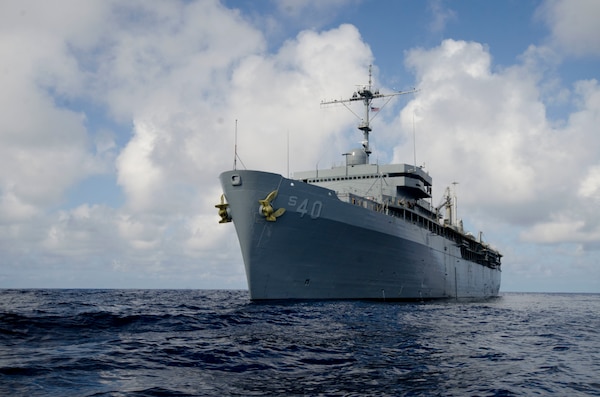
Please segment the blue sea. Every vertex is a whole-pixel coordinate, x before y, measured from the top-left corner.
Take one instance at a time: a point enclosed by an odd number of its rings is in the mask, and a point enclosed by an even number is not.
[[[0,396],[431,396],[581,396],[600,395],[600,294],[547,294],[505,293],[495,299],[475,302],[441,301],[411,303],[348,301],[251,303],[247,291],[201,290],[0,290]]]

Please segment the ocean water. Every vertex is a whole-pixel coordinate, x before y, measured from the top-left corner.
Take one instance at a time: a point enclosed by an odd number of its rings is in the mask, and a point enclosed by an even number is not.
[[[0,396],[261,396],[265,395],[350,396],[577,396],[600,395],[600,294],[536,294],[504,293],[500,298],[476,302],[443,301],[408,303],[346,301],[251,303],[246,291],[140,290],[0,290]]]

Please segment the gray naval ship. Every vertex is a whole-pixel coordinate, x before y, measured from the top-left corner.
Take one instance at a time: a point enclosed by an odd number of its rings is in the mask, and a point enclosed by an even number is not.
[[[322,104],[360,102],[364,103],[364,117],[358,127],[364,138],[362,146],[345,153],[345,165],[296,173],[292,179],[274,173],[235,169],[221,173],[219,178],[224,192],[217,207],[221,223],[234,222],[244,262],[251,300],[292,299],[348,299],[413,300],[447,298],[484,298],[498,296],[501,278],[501,253],[482,241],[482,233],[477,237],[463,230],[462,223],[456,216],[456,197],[449,187],[439,207],[431,205],[432,177],[419,166],[408,164],[371,165],[369,140],[372,101],[389,96],[404,94],[415,91],[382,94],[372,88],[372,77],[369,69],[369,83],[355,92],[351,98]]]

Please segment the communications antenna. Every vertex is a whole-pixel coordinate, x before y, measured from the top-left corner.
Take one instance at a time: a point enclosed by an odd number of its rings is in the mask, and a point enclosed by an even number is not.
[[[237,168],[237,129],[238,121],[236,118],[235,122],[235,126],[234,145],[234,156],[233,169],[236,170]]]
[[[416,171],[417,167],[416,146],[416,133],[415,128],[414,113],[414,109],[413,112],[412,118],[413,136],[413,146],[414,164],[414,168]]]
[[[453,207],[453,217],[452,221],[454,225],[458,225],[458,211],[457,194],[456,189],[457,191],[457,185],[460,183],[456,181],[452,182],[453,188],[453,195],[452,199]]]
[[[236,170],[237,168],[237,160],[239,159],[245,170],[247,168],[239,156],[237,152],[237,143],[238,125],[238,121],[236,118],[235,123],[235,129],[234,148],[234,156],[233,169]]]
[[[372,65],[369,65],[369,76],[368,85],[364,85],[353,93],[352,97],[348,99],[344,99],[328,101],[322,101],[321,105],[341,104],[348,108],[352,113],[356,115],[346,104],[356,101],[363,101],[364,109],[364,116],[358,126],[358,129],[362,131],[363,135],[362,148],[365,154],[364,159],[364,164],[368,164],[371,151],[369,144],[369,135],[372,130],[370,126],[370,121],[376,116],[370,117],[372,111],[377,112],[386,105],[392,97],[416,92],[418,90],[414,89],[407,91],[399,91],[388,94],[381,94],[378,89],[373,89],[372,84]],[[374,99],[379,99],[382,98],[389,98],[380,109],[372,107],[372,103]]]

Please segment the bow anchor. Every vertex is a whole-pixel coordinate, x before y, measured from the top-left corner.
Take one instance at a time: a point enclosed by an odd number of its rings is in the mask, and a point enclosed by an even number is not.
[[[277,195],[277,189],[268,194],[266,198],[262,200],[258,200],[259,204],[260,204],[259,211],[266,219],[268,221],[275,222],[276,218],[284,214],[287,209],[281,208],[275,210],[271,204]]]
[[[218,213],[221,218],[219,222],[220,223],[227,223],[232,221],[232,219],[229,210],[229,204],[225,202],[225,198],[223,193],[221,196],[221,200],[220,204],[215,205],[216,208],[218,208]]]

